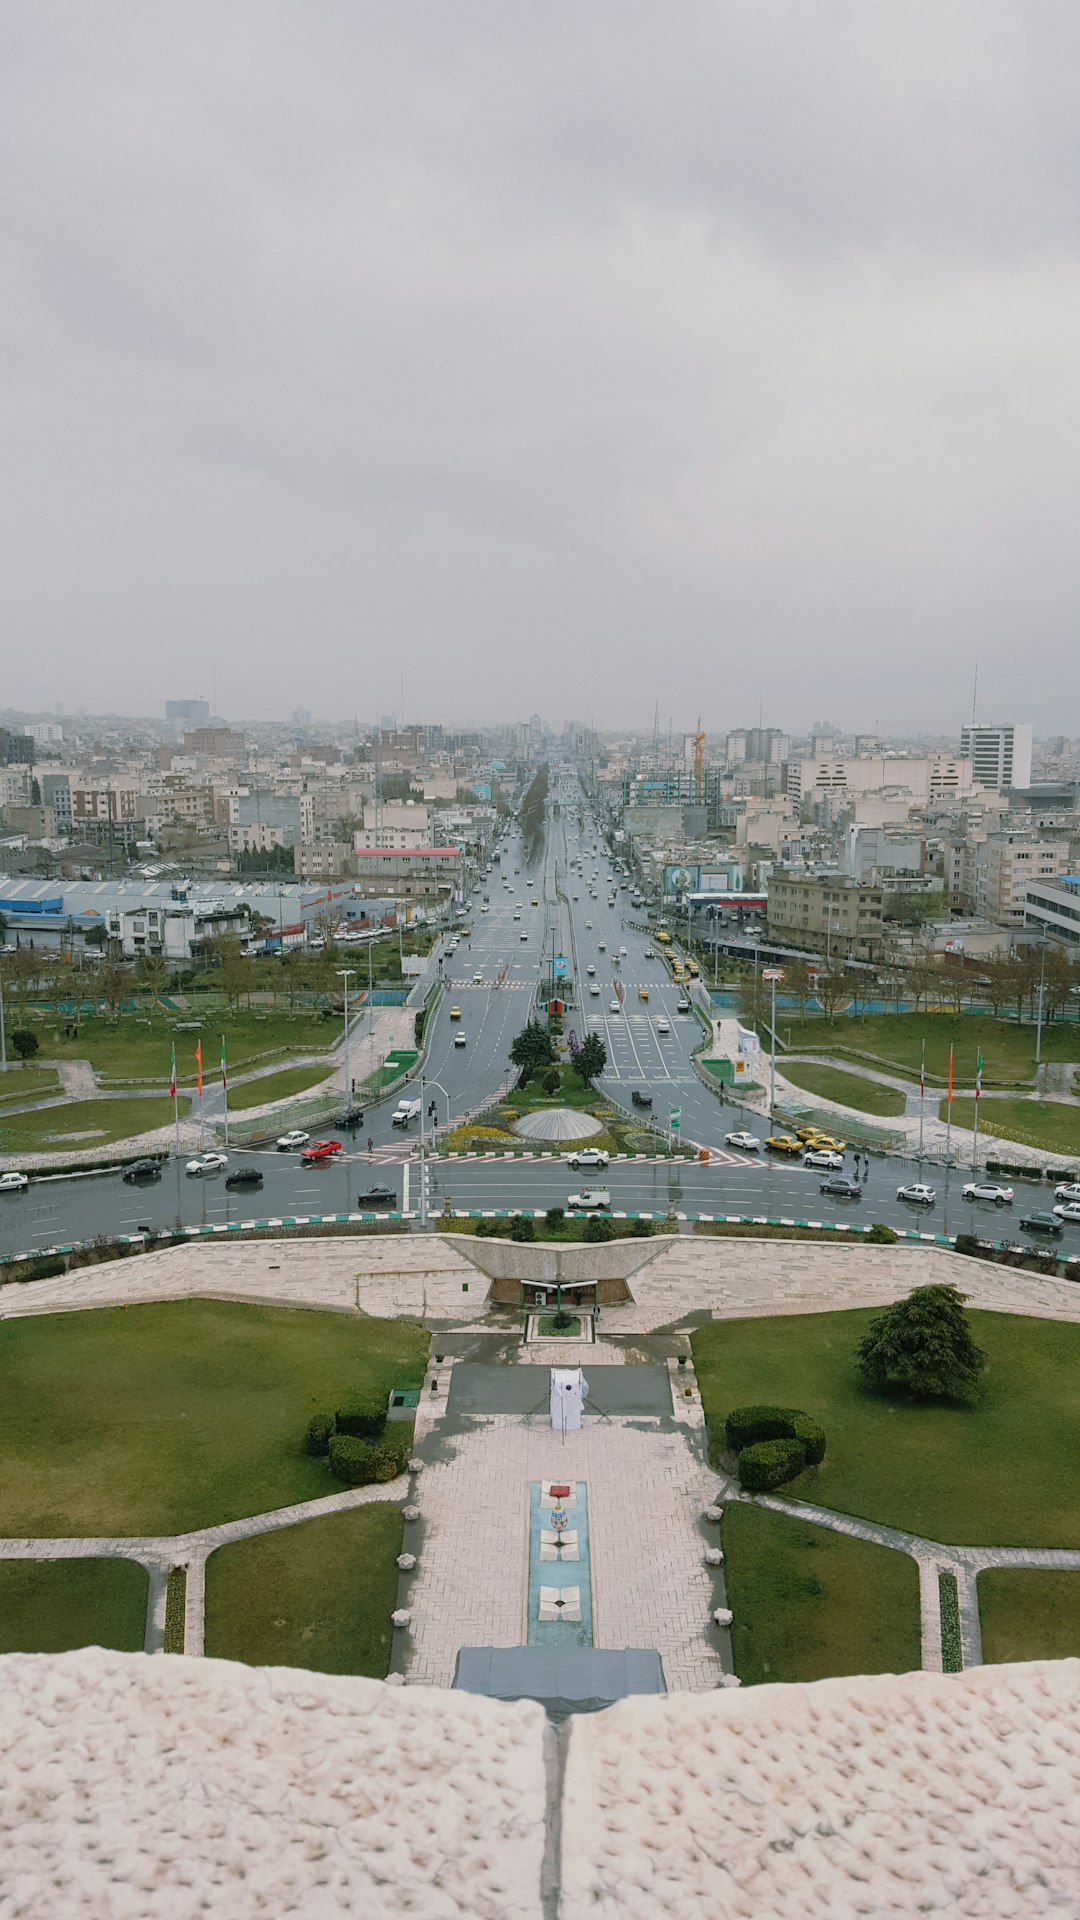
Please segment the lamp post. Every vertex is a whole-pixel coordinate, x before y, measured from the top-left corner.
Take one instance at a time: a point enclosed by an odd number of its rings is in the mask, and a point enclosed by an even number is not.
[[[0,1072],[7,1072],[6,1040],[4,1012],[2,971],[0,971]],[[0,948],[0,958],[14,950],[6,945]]]
[[[771,1122],[774,1113],[775,1093],[776,1020],[776,985],[778,980],[782,980],[784,976],[783,969],[772,968],[763,970],[762,977],[771,982],[770,1061],[770,1084],[769,1113]]]
[[[350,1104],[351,1088],[349,1069],[349,983],[355,969],[336,969],[338,976],[343,978],[344,984],[344,1095],[346,1107]]]
[[[1041,1039],[1043,1019],[1045,971],[1047,928],[1044,922],[1041,950],[1040,972],[1038,994],[1038,1003],[1035,1063],[1037,1080],[1041,1064]]]

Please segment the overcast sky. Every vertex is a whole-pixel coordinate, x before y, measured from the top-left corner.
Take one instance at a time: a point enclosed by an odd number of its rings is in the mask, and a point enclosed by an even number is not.
[[[226,717],[397,712],[409,719],[593,718],[600,726],[665,726],[811,723],[952,732],[969,716],[977,654],[980,716],[1076,734],[1080,457],[1080,9],[1074,0],[648,0],[417,0],[6,1],[0,8],[0,705],[160,712],[166,696],[206,695]]]

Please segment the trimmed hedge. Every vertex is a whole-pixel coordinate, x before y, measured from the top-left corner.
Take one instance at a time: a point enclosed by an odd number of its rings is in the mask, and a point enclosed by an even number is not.
[[[305,1452],[315,1457],[322,1457],[327,1454],[335,1426],[334,1416],[329,1414],[315,1414],[309,1423],[305,1438]]]
[[[386,1423],[387,1407],[382,1401],[369,1398],[355,1402],[352,1406],[337,1410],[336,1418],[336,1431],[341,1434],[375,1441],[381,1436]]]
[[[334,1477],[351,1486],[389,1482],[403,1470],[404,1450],[400,1444],[389,1440],[375,1444],[352,1434],[335,1434],[329,1441],[328,1456],[330,1470]]]
[[[870,1244],[891,1245],[897,1242],[898,1236],[896,1232],[884,1223],[879,1222],[872,1225],[866,1238]]]
[[[510,1240],[516,1243],[529,1243],[535,1241],[536,1235],[535,1219],[527,1216],[518,1216],[513,1219],[510,1225],[509,1236]]]
[[[725,1422],[725,1433],[727,1444],[733,1451],[739,1452],[745,1447],[759,1441],[792,1437],[795,1410],[766,1405],[757,1405],[732,1410]]]
[[[793,1438],[802,1443],[806,1453],[807,1465],[819,1465],[826,1451],[826,1433],[820,1423],[805,1413],[796,1412],[792,1419]]]
[[[796,1477],[807,1465],[806,1449],[801,1440],[778,1438],[764,1441],[745,1447],[739,1455],[739,1483],[747,1492],[756,1493],[769,1491]]]
[[[612,1220],[593,1214],[586,1219],[582,1232],[582,1241],[590,1243],[610,1242],[615,1236],[615,1226]]]

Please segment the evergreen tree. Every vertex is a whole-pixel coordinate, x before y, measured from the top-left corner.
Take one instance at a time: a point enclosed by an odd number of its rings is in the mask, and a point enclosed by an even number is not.
[[[961,1292],[949,1284],[919,1287],[875,1318],[856,1351],[856,1363],[870,1385],[880,1390],[903,1386],[916,1398],[971,1402],[976,1396],[987,1358],[973,1342]]]
[[[575,1066],[579,1076],[588,1086],[602,1074],[607,1064],[607,1051],[605,1043],[598,1034],[593,1032],[589,1034],[583,1043],[576,1057]]]

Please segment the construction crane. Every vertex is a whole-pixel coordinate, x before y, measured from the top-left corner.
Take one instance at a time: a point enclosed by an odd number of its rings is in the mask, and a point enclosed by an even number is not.
[[[699,806],[703,804],[704,796],[703,763],[703,749],[706,736],[702,729],[699,715],[696,732],[693,737],[693,768],[695,804]]]

